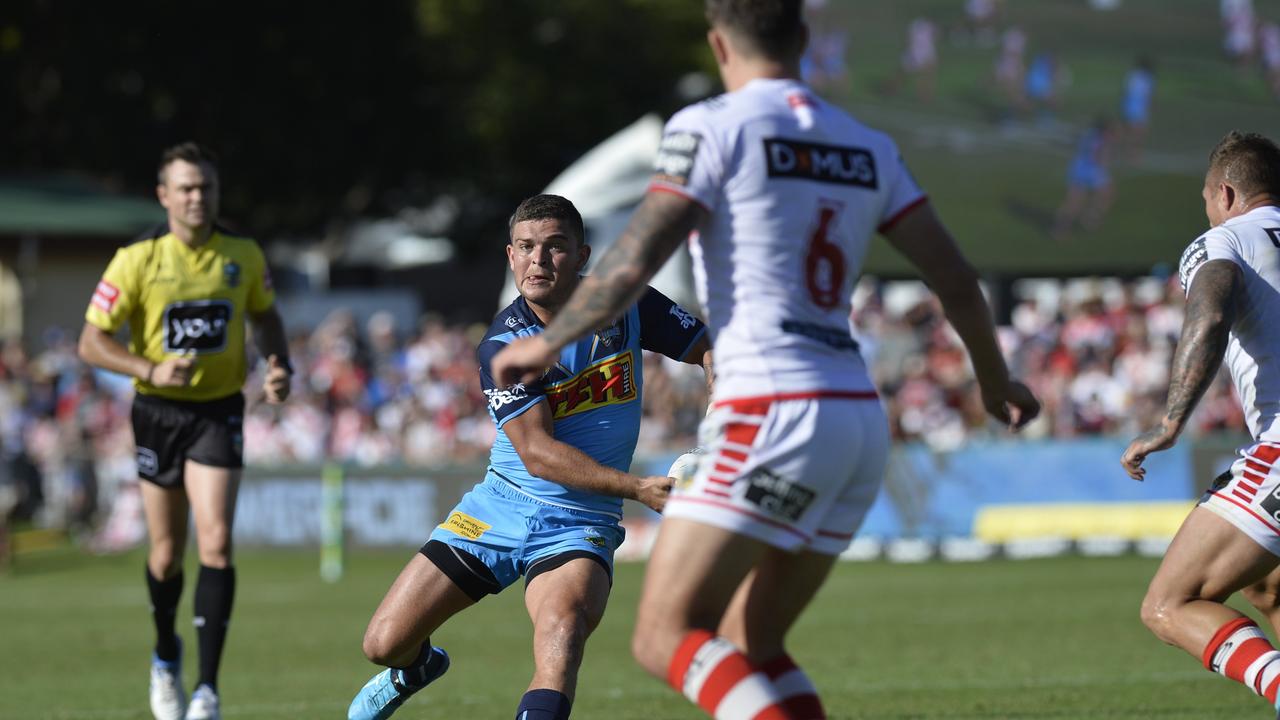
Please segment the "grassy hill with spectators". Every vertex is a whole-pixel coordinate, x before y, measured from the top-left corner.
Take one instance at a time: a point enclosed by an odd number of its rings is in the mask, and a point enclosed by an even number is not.
[[[1098,11],[1082,0],[1046,0],[999,3],[995,40],[980,40],[965,28],[964,4],[958,0],[904,0],[877,4],[873,13],[863,3],[830,2],[815,21],[815,30],[847,28],[848,77],[821,90],[867,122],[895,135],[911,168],[975,263],[986,272],[1051,275],[1167,271],[1206,223],[1199,194],[1207,152],[1232,128],[1275,134],[1280,126],[1280,101],[1269,94],[1259,62],[1239,69],[1225,57],[1218,3],[1199,0],[1124,0],[1115,11]],[[1118,119],[1126,72],[1141,54],[1153,59],[1156,75],[1152,115],[1144,151],[1135,161],[1122,152],[1112,168],[1117,193],[1113,208],[1096,232],[1076,232],[1056,242],[1049,235],[1054,213],[1065,193],[1066,169],[1079,134],[1100,114]],[[1011,112],[995,83],[993,69],[999,50],[998,33],[1015,24],[1027,34],[1026,60],[1043,51],[1055,53],[1062,67],[1060,104],[1050,119]],[[930,100],[919,97],[909,78],[897,78],[911,20],[924,17],[933,20],[939,29],[936,92]],[[869,258],[869,268],[878,273],[906,274],[906,264],[883,243],[876,243]],[[1255,2],[1261,20],[1280,20],[1280,6]]]

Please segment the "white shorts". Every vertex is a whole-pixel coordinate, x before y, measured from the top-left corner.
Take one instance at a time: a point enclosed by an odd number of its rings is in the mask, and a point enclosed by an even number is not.
[[[1225,519],[1271,553],[1280,557],[1280,474],[1277,470],[1277,461],[1280,457],[1280,444],[1258,443],[1240,452],[1241,457],[1234,462],[1229,471],[1218,477],[1202,498],[1200,504]]]
[[[860,393],[809,393],[718,402],[699,428],[704,451],[692,480],[673,490],[663,516],[689,519],[742,534],[787,551],[808,550],[835,556],[848,547],[881,487],[890,441],[887,420],[874,392]]]

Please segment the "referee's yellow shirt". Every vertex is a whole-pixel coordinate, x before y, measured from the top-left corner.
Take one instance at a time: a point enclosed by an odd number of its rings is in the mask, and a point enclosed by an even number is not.
[[[135,388],[142,394],[179,400],[202,401],[222,398],[240,391],[247,375],[245,347],[246,313],[257,314],[271,308],[275,298],[263,253],[254,240],[229,234],[219,227],[205,244],[192,250],[163,225],[150,236],[119,249],[98,284],[86,312],[86,322],[114,335],[127,322],[130,327],[129,350],[157,364],[170,357],[188,356],[194,360],[192,380],[187,387],[157,387],[135,378]]]

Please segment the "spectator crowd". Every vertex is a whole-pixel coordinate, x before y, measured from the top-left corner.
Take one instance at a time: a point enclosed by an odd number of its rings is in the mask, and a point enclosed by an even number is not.
[[[429,314],[414,328],[398,327],[390,314],[379,312],[364,320],[340,311],[292,340],[295,392],[284,406],[270,406],[248,392],[244,427],[246,460],[249,465],[344,463],[363,466],[390,464],[425,465],[483,463],[495,434],[479,384],[474,352],[484,327],[451,325]],[[1175,279],[1144,278],[1135,280],[1020,281],[1000,337],[1015,374],[1025,379],[1044,403],[1044,413],[1024,432],[1034,439],[1133,434],[1154,424],[1162,411],[1170,364],[1182,320],[1182,295]],[[90,530],[102,505],[135,482],[129,413],[131,385],[125,378],[90,370],[76,358],[74,337],[53,329],[34,354],[12,340],[0,352],[0,507],[9,506],[11,518],[47,527]],[[866,280],[858,287],[853,324],[887,410],[896,442],[921,442],[941,452],[1000,431],[985,416],[967,358],[933,296],[917,283]],[[678,451],[693,445],[706,400],[701,370],[649,354],[645,360],[644,418],[638,454]],[[1193,432],[1244,431],[1243,419],[1227,378],[1221,375],[1196,413]],[[245,387],[259,388],[260,377],[251,377]]]

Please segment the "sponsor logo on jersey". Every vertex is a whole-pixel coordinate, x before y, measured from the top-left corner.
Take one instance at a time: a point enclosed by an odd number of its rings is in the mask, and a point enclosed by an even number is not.
[[[164,311],[164,348],[166,352],[193,352],[197,354],[204,354],[220,352],[225,349],[227,341],[227,330],[233,314],[233,306],[229,300],[202,300],[171,303]]]
[[[1199,238],[1184,251],[1179,264],[1179,275],[1180,283],[1184,293],[1188,291],[1188,282],[1196,269],[1209,259],[1205,238]]]
[[[633,353],[629,350],[624,353],[606,358],[591,365],[572,378],[549,386],[546,395],[555,420],[611,405],[634,401],[638,396],[636,384]]]
[[[687,330],[693,327],[697,321],[688,311],[677,305],[672,305],[669,310],[669,314],[675,316],[683,329]]]
[[[91,300],[91,304],[106,313],[110,313],[114,307],[120,296],[120,290],[110,283],[105,280],[100,280],[96,287]]]
[[[600,343],[608,347],[612,347],[617,342],[621,340],[622,334],[621,322],[620,321],[603,329],[596,333],[597,338],[599,339]]]
[[[491,529],[492,525],[459,511],[453,511],[445,521],[437,527],[449,531],[469,540],[475,540],[481,537],[487,530]]]
[[[793,178],[828,183],[849,185],[873,189],[878,187],[876,164],[873,155],[866,149],[810,143],[780,138],[765,138],[764,146],[769,177]]]
[[[230,288],[235,288],[239,286],[241,279],[241,270],[239,264],[233,261],[228,261],[223,268],[224,284]]]
[[[496,412],[505,406],[528,397],[527,389],[521,382],[508,388],[502,389],[486,389],[483,391],[488,400],[488,406],[491,411]]]
[[[772,515],[793,521],[797,521],[813,500],[816,492],[784,478],[766,468],[761,467],[752,472],[748,477],[748,485],[744,495],[745,499]]]
[[[675,131],[665,134],[661,142],[654,167],[655,180],[682,186],[687,185],[693,169],[697,151],[702,138],[698,133]]]

